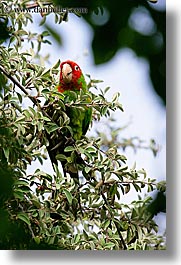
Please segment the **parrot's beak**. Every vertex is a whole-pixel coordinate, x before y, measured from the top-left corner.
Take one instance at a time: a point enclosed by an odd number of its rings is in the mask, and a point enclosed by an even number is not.
[[[63,63],[62,72],[62,77],[64,82],[66,83],[70,83],[72,80],[72,70],[71,66],[67,63],[65,63],[64,65]]]

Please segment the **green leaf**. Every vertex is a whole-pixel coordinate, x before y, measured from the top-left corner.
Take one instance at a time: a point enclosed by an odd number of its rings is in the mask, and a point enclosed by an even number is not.
[[[83,232],[83,233],[85,240],[88,240],[89,239],[88,235],[84,229]]]
[[[4,154],[7,160],[9,160],[9,156],[10,152],[9,148],[4,148],[6,147],[3,148]]]
[[[22,191],[16,190],[15,189],[14,194],[15,198],[17,199],[24,200],[24,193]]]
[[[28,193],[32,190],[27,186],[22,186],[17,188],[14,190],[19,191],[24,193]]]
[[[59,45],[63,42],[62,41],[60,35],[58,32],[47,24],[46,23],[45,27],[47,30],[55,40],[55,42],[56,40]]]
[[[66,156],[62,154],[58,154],[57,156],[56,154],[56,159],[60,161],[67,161],[67,157]]]
[[[48,117],[44,116],[43,115],[43,120],[48,121],[48,122],[51,121]]]
[[[96,153],[96,149],[94,147],[90,147],[90,146],[85,149],[85,150],[90,153]]]
[[[31,200],[31,201],[35,207],[40,208],[41,208],[41,204],[38,200],[32,199]]]
[[[25,120],[25,117],[23,116],[21,116],[17,118],[16,121],[17,122],[19,122]]]
[[[64,189],[63,192],[64,192],[69,203],[70,204],[72,204],[72,200],[73,198],[71,193],[66,189]]]
[[[114,205],[116,208],[117,209],[121,210],[122,208],[121,204],[120,203],[115,201],[114,204]]]
[[[90,172],[91,170],[91,168],[87,166],[84,168],[84,170],[86,174]]]
[[[132,212],[131,218],[133,219],[137,217],[138,215],[135,209],[133,209]]]
[[[141,240],[143,236],[142,230],[140,226],[137,226],[138,239],[139,238]]]
[[[125,194],[127,194],[130,190],[130,184],[123,185],[125,186]]]
[[[104,91],[104,95],[105,94],[109,91],[110,87],[106,87]]]
[[[32,113],[34,117],[35,115],[36,117],[36,112],[34,108],[30,107],[29,108]]]
[[[58,59],[58,60],[52,67],[52,69],[57,69],[60,65],[60,59]]]
[[[141,190],[140,186],[135,183],[133,183],[133,185],[135,189],[137,192],[141,192]]]
[[[31,223],[30,222],[30,218],[29,220],[28,214],[24,213],[18,213],[17,216],[17,218],[21,220],[27,224],[30,225]]]
[[[76,234],[74,240],[74,244],[75,244],[79,243],[81,235],[80,237],[80,234]]]
[[[32,115],[28,110],[24,110],[23,112],[25,116],[29,119]]]
[[[57,130],[59,127],[59,126],[55,124],[53,124],[45,126],[47,132],[50,133]]]
[[[156,186],[158,188],[156,189],[162,192],[165,192],[166,190],[166,181],[162,181],[158,182]]]
[[[120,93],[118,92],[114,94],[112,98],[112,102],[116,102],[118,99],[120,95]]]
[[[41,178],[45,179],[50,182],[52,182],[52,176],[46,173],[45,173],[41,175]]]
[[[39,26],[42,26],[46,21],[46,16],[43,16],[43,17],[40,23],[39,22]]]
[[[108,244],[107,242],[104,246],[106,249],[109,248],[107,249],[115,247],[115,243],[110,242]]]
[[[97,209],[101,206],[102,206],[103,202],[102,201],[99,203],[90,205],[90,207],[94,208],[98,208]]]
[[[117,193],[117,184],[116,183],[114,184],[110,187],[110,193],[112,197]]]
[[[24,30],[20,30],[16,31],[16,34],[20,36],[24,35],[28,35],[28,33]]]
[[[37,236],[33,238],[36,243],[36,244],[40,244],[40,238],[41,237]]]
[[[154,188],[150,183],[147,187],[147,192],[151,192],[155,189]]]
[[[42,34],[42,36],[50,36],[50,33],[47,31],[43,31]]]
[[[51,76],[50,75],[50,69],[46,69],[42,72],[41,77]]]
[[[14,185],[17,186],[15,185],[19,186],[18,185],[24,186],[28,186],[29,188],[29,183],[27,181],[23,180],[19,180],[15,182]]]
[[[72,146],[67,146],[64,150],[64,152],[70,152],[75,150],[76,149]]]
[[[110,220],[106,220],[102,225],[101,223],[101,227],[104,229],[107,229],[110,224]]]
[[[22,96],[21,94],[17,92],[17,95],[20,103],[22,103],[22,99],[23,101]]]
[[[119,223],[121,228],[120,229],[121,231],[125,231],[128,230],[129,226],[129,224],[125,221],[120,221],[120,223]]]
[[[50,90],[46,88],[44,89],[42,89],[41,92],[43,94],[49,94],[50,92]]]

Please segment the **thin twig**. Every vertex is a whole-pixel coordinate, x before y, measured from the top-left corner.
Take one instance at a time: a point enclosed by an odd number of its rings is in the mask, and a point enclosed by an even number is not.
[[[40,7],[39,3],[34,3],[30,4],[25,4],[25,8],[28,9],[32,9],[38,7]],[[48,6],[53,5],[53,2],[45,2],[40,4],[42,4],[42,6]]]
[[[9,73],[7,72],[6,71],[0,64],[0,71],[9,79],[17,86],[21,89],[23,93],[27,95],[32,102],[37,106],[39,106],[39,105],[36,99],[30,95],[29,94],[21,84]]]
[[[121,241],[121,243],[123,246],[124,250],[128,249],[127,248],[127,247],[122,236],[122,235],[116,222],[114,222],[119,236]],[[101,193],[101,194],[104,201],[106,205],[110,208],[109,202],[107,200],[102,190]]]
[[[30,95],[29,94],[28,92],[16,79],[9,73],[0,65],[0,70],[7,78],[13,82],[13,84],[15,84],[24,94],[28,96],[28,97],[33,103],[35,105],[39,108],[41,109],[42,113],[52,121],[54,122],[50,116],[48,115],[46,111],[43,110],[45,109],[42,109],[37,99],[35,99],[37,98]]]
[[[120,232],[118,224],[115,222],[114,223],[117,229],[117,231],[121,240],[124,250],[127,250],[127,247],[122,236],[121,232]]]

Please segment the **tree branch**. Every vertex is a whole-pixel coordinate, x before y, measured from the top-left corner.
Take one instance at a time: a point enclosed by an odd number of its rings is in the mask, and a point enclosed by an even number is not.
[[[23,93],[27,95],[30,100],[37,106],[39,105],[37,100],[36,98],[29,95],[29,94],[23,86],[9,73],[7,72],[6,71],[0,64],[0,71],[9,79],[17,86],[20,88]]]
[[[32,8],[40,7],[39,3],[34,3],[30,4],[25,4],[25,8],[28,9],[34,9]],[[46,2],[44,3],[40,3],[44,6],[54,5],[53,4],[53,2]]]
[[[124,250],[127,250],[127,247],[125,243],[121,233],[119,229],[119,227],[115,221],[114,223],[115,225],[119,236],[120,238],[120,240]],[[101,193],[101,194],[104,201],[106,205],[110,208],[109,201],[108,203],[107,199],[104,194],[102,190]],[[112,215],[111,212],[110,214]]]
[[[15,78],[2,67],[2,65],[0,65],[0,71],[10,80],[26,95],[27,95],[29,99],[33,102],[33,104],[40,108],[41,108],[42,113],[52,121],[51,117],[48,115],[46,111],[43,111],[45,110],[40,107],[42,106],[40,106],[38,101],[37,98],[30,95],[29,94],[27,91]]]

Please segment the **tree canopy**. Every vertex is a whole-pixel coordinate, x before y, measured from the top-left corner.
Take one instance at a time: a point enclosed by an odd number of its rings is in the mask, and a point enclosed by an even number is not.
[[[1,180],[0,191],[0,249],[42,249],[75,250],[158,250],[166,248],[165,234],[158,234],[158,226],[153,217],[161,211],[165,213],[165,180],[157,182],[155,178],[148,176],[143,168],[137,169],[135,164],[131,169],[127,163],[128,158],[123,154],[128,145],[136,149],[135,138],[121,140],[118,136],[122,128],[118,128],[110,133],[109,138],[98,131],[96,137],[84,137],[80,140],[75,141],[74,145],[66,146],[67,156],[57,156],[57,160],[72,160],[77,151],[85,162],[84,168],[79,167],[79,184],[69,176],[62,173],[61,166],[54,165],[54,174],[36,168],[31,176],[27,174],[27,167],[37,161],[43,165],[48,158],[46,149],[48,145],[47,134],[52,135],[67,130],[71,132],[65,106],[81,109],[82,104],[87,104],[83,94],[73,100],[57,92],[56,88],[59,71],[60,59],[48,69],[41,65],[42,60],[47,60],[39,55],[42,48],[41,43],[50,44],[46,36],[53,35],[58,38],[49,27],[40,33],[30,31],[27,26],[33,22],[33,15],[27,11],[37,6],[41,8],[45,5],[40,1],[30,5],[28,1],[10,1],[1,3],[0,24],[1,22],[0,73],[1,84],[0,91],[0,176]],[[85,7],[99,14],[107,9],[110,15],[107,23],[101,26],[95,25],[91,21],[91,11],[83,17],[94,27],[95,33],[92,45],[93,46],[95,62],[102,63],[112,58],[116,51],[128,43],[142,56],[146,56],[156,64],[153,50],[146,45],[148,39],[153,41],[154,36],[144,36],[145,51],[139,51],[138,38],[140,34],[129,27],[128,18],[131,10],[138,5],[142,5],[148,9],[153,16],[158,17],[158,11],[152,10],[146,1],[134,1],[118,2],[117,7],[108,1],[96,1],[92,4],[85,0]],[[89,103],[93,110],[93,123],[100,122],[102,117],[106,117],[108,121],[107,125],[110,130],[113,122],[111,114],[116,111],[122,112],[124,108],[120,102],[119,93],[115,94],[111,100],[106,98],[106,94],[109,88],[99,89],[100,81],[87,74],[89,91],[88,93],[91,99]],[[67,20],[67,9],[54,13],[55,24]],[[134,189],[138,194],[138,199],[126,204],[121,200],[126,194],[130,194]],[[48,116],[44,104],[46,100],[53,101],[54,111],[52,118]],[[152,138],[146,148],[156,156],[158,150],[155,142]],[[158,190],[160,205],[155,204],[150,192]],[[161,63],[164,48],[156,52]],[[46,23],[46,17],[49,13],[42,13],[42,25]],[[161,82],[160,90],[164,83],[153,74],[153,80]],[[54,117],[58,111],[59,117],[59,123],[55,122]],[[91,88],[97,88],[97,94],[91,93]],[[82,6],[81,0],[76,2],[77,7]],[[30,43],[30,49],[21,49]],[[100,47],[101,37],[105,45]],[[140,143],[138,148],[142,148],[142,141],[137,139]],[[146,196],[140,195],[143,190]],[[68,9],[68,0],[65,5]],[[120,29],[126,27],[125,31]]]

